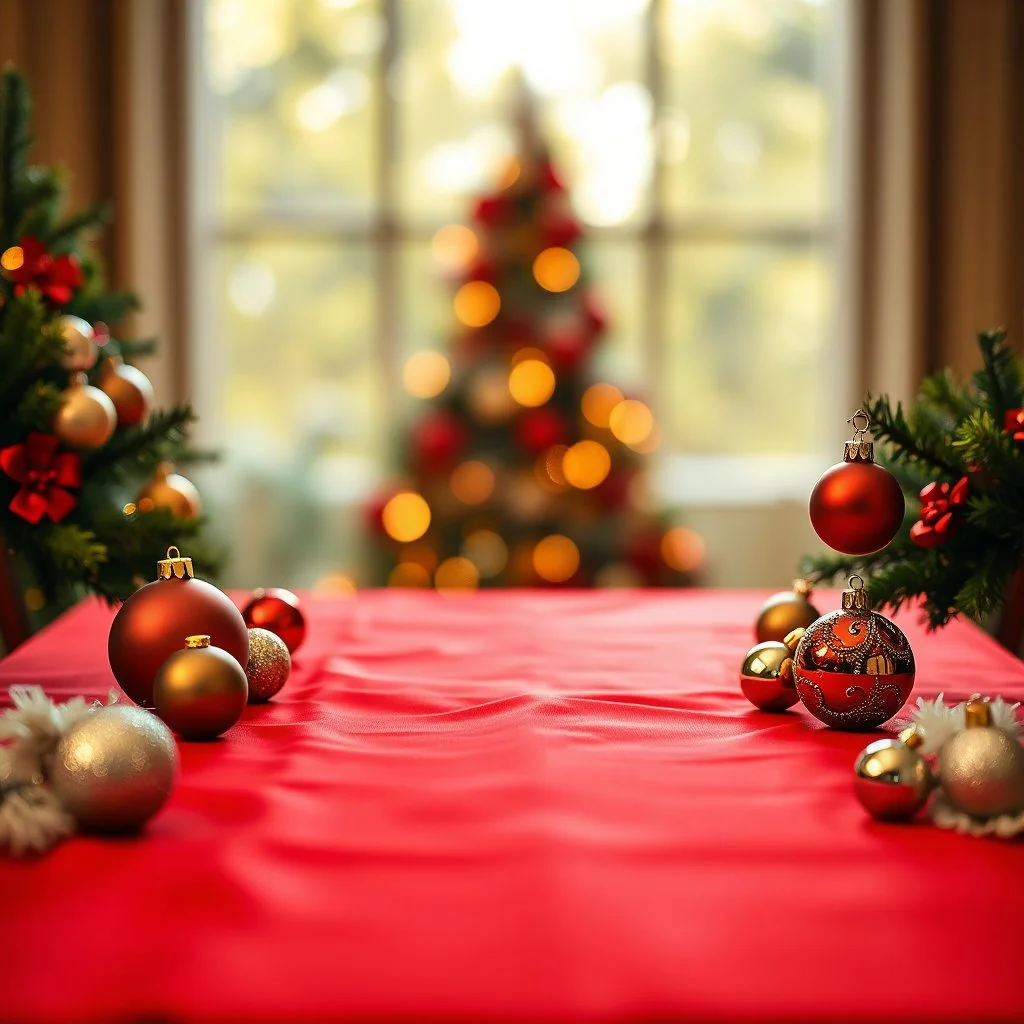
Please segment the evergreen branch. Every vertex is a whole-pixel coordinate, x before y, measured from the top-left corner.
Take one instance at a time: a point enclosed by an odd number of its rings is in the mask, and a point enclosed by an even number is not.
[[[126,477],[150,475],[162,461],[174,460],[185,445],[187,428],[195,418],[190,406],[180,406],[155,412],[146,424],[118,431],[106,445],[86,457],[83,467],[83,476],[90,482],[106,479],[122,479]]]
[[[921,387],[919,401],[928,403],[938,410],[944,411],[951,422],[950,429],[963,417],[969,414],[976,407],[964,385],[960,383],[952,372],[947,368],[924,380]]]
[[[20,217],[19,187],[25,176],[28,150],[31,142],[29,124],[31,106],[26,81],[23,75],[8,66],[4,70],[0,79],[0,251],[17,242],[17,230]]]
[[[24,428],[26,432],[31,431],[46,433],[52,432],[54,419],[61,402],[61,391],[55,384],[39,381],[25,393],[15,412],[15,418]]]
[[[900,402],[893,411],[889,398],[885,396],[876,399],[869,395],[865,404],[867,413],[871,420],[871,431],[876,439],[886,442],[891,446],[890,457],[894,462],[909,460],[914,461],[955,479],[963,475],[963,468],[957,466],[944,454],[941,446],[934,443],[930,445],[915,437],[912,427],[908,423]]]
[[[50,232],[46,240],[51,251],[55,253],[71,251],[77,243],[79,236],[85,232],[99,228],[109,223],[112,215],[112,205],[106,202],[98,202],[88,206],[76,214],[66,219]]]
[[[1003,429],[1001,420],[997,423],[988,409],[973,413],[963,420],[957,429],[952,447],[963,454],[966,464],[980,471],[978,488],[988,491],[994,484],[1024,502],[1024,461],[1009,435]]]
[[[27,235],[34,235],[44,239],[49,235],[59,211],[64,189],[64,184],[61,177],[55,170],[38,167],[29,167],[26,172],[18,196],[18,204],[22,211],[20,222],[16,226],[16,235],[18,239]]]
[[[1006,343],[1006,333],[1004,329],[978,333],[978,343],[982,353],[983,366],[974,376],[976,390],[984,400],[988,411],[994,420],[1002,424],[1007,409],[1019,407],[1024,399],[1024,380],[1019,359]]]
[[[107,351],[113,354],[119,355],[129,362],[135,359],[155,354],[157,347],[156,339],[149,338],[147,339],[123,339],[111,340],[107,346]]]
[[[45,548],[50,561],[59,573],[72,573],[78,575],[92,576],[99,572],[100,568],[108,559],[108,546],[99,541],[93,531],[71,524],[54,524],[41,529],[40,542]]]

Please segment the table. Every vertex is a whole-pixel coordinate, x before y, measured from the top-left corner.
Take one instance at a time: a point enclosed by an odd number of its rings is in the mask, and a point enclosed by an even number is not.
[[[181,745],[182,775],[170,803],[140,838],[74,838],[38,862],[0,862],[0,1020],[12,1022],[619,1021],[1011,1020],[1024,1018],[1024,846],[959,836],[924,825],[888,826],[869,821],[853,797],[851,765],[868,737],[826,731],[801,710],[770,716],[748,706],[738,691],[737,673],[763,593],[493,592],[461,597],[398,591],[305,600],[311,632],[288,685],[271,705],[252,707],[222,742]],[[88,601],[0,664],[0,686],[39,682],[52,694],[102,696],[111,684],[104,651],[110,611]],[[1023,665],[967,623],[928,637],[912,616],[902,616],[920,664],[916,694],[961,699],[976,690],[1024,698]]]

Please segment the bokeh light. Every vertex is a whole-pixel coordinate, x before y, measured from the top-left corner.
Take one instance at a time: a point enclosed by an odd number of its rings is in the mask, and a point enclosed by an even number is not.
[[[11,246],[0,255],[0,266],[6,271],[16,271],[22,267],[24,262],[24,254],[21,246]]]
[[[485,326],[493,321],[499,312],[501,303],[499,294],[492,284],[477,280],[468,282],[461,286],[454,297],[454,311],[458,320],[467,326],[476,328]]]
[[[430,509],[425,499],[416,492],[399,492],[388,501],[382,512],[382,522],[385,530],[390,537],[399,542],[410,542],[419,539],[429,528],[431,517]]]
[[[472,460],[458,465],[451,474],[450,487],[453,495],[464,504],[473,505],[484,503],[492,494],[495,486],[495,475],[491,467],[482,461]]]
[[[430,586],[430,577],[428,571],[418,564],[410,562],[400,562],[390,573],[388,579],[388,587],[404,587],[425,588]]]
[[[546,363],[548,362],[547,356],[541,349],[533,347],[525,347],[517,350],[511,358],[510,365],[513,367],[524,361],[531,360],[537,360]]]
[[[537,543],[532,556],[533,566],[538,576],[549,582],[563,582],[571,578],[578,569],[580,560],[579,551],[575,543],[564,535],[555,534],[546,537]]]
[[[705,554],[705,544],[702,537],[692,529],[680,526],[668,530],[662,538],[660,548],[663,559],[669,567],[680,572],[691,572],[699,568],[703,562]]]
[[[399,556],[401,561],[420,565],[429,573],[433,572],[438,563],[439,559],[435,549],[426,543],[415,543],[404,546],[401,550]]]
[[[642,585],[642,579],[639,573],[631,566],[625,563],[618,562],[605,565],[595,576],[595,583],[598,588],[634,588]]]
[[[313,589],[315,593],[337,596],[354,596],[357,592],[356,582],[349,576],[343,573],[336,572],[326,574],[315,583]]]
[[[474,589],[478,586],[480,577],[479,571],[472,561],[465,557],[460,556],[446,559],[437,568],[434,579],[434,584],[437,590],[441,591]]]
[[[600,428],[608,428],[611,412],[623,401],[623,396],[620,390],[613,385],[606,383],[596,383],[588,388],[582,397],[581,406],[584,417],[592,424]]]
[[[122,513],[126,516],[134,515],[138,511],[137,506],[134,502],[127,502],[122,509]]]
[[[641,442],[630,445],[631,449],[639,454],[651,454],[657,450],[661,443],[662,439],[662,432],[656,424],[646,438]]]
[[[631,399],[619,402],[612,410],[609,417],[608,425],[613,435],[624,444],[631,446],[642,444],[650,435],[654,427],[653,415],[647,405],[640,401]]]
[[[598,486],[607,476],[611,467],[611,460],[607,449],[599,443],[591,440],[585,440],[577,443],[567,450],[563,458],[562,470],[567,482],[574,487],[581,489],[590,489]]]
[[[40,611],[46,603],[45,596],[42,590],[38,588],[29,588],[24,593],[23,598],[25,607],[30,611]]]
[[[482,578],[492,578],[501,573],[508,561],[508,548],[499,534],[491,530],[481,529],[471,532],[465,539],[462,550],[464,555],[472,561]]]
[[[560,247],[551,247],[542,251],[534,260],[533,269],[534,276],[538,284],[547,291],[558,293],[566,291],[576,283],[580,274],[580,267],[578,259],[570,250]]]
[[[450,380],[451,372],[448,360],[439,352],[426,350],[414,354],[407,361],[403,369],[403,383],[407,391],[413,396],[425,399],[435,397],[443,391]]]
[[[509,188],[519,180],[521,173],[521,166],[519,160],[513,157],[509,161],[505,167],[500,177],[499,183],[499,187],[503,189]]]
[[[494,424],[504,421],[514,412],[515,404],[509,391],[507,374],[503,368],[496,366],[490,366],[482,369],[476,373],[469,389],[467,398],[472,414],[483,423]]]
[[[543,456],[546,473],[553,484],[560,488],[564,488],[568,485],[563,468],[564,458],[568,448],[562,444],[550,447]]]
[[[465,268],[479,253],[479,242],[476,235],[469,227],[459,224],[445,225],[436,231],[432,239],[432,252],[437,263],[447,272],[456,272]]]
[[[509,374],[508,389],[515,401],[526,407],[538,407],[547,402],[553,394],[555,386],[555,375],[548,364],[538,359],[526,359],[513,366]]]

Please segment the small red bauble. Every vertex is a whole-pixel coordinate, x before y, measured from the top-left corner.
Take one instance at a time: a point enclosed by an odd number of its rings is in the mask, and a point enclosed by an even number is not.
[[[481,224],[488,227],[494,227],[506,220],[511,211],[511,203],[506,197],[499,195],[482,196],[476,203],[473,214],[474,219]]]
[[[124,602],[113,621],[108,638],[108,657],[111,669],[119,685],[135,703],[145,707],[153,707],[153,685],[159,669],[171,654],[180,649],[185,635],[208,634],[215,646],[228,652],[244,670],[249,654],[248,632],[241,614],[228,596],[212,585],[194,578],[191,559],[179,555],[177,548],[172,547],[158,564],[158,579],[142,587]]]
[[[416,467],[425,473],[436,473],[451,467],[455,463],[465,447],[466,439],[466,431],[461,421],[452,413],[446,410],[440,410],[427,415],[414,430],[413,441]]]
[[[810,520],[819,538],[831,548],[848,555],[864,555],[879,551],[892,541],[902,525],[905,512],[905,498],[897,481],[888,471],[874,463],[872,442],[862,438],[869,420],[859,409],[853,418],[857,433],[854,439],[846,443],[844,461],[831,467],[819,479],[810,495],[809,510]],[[855,423],[861,416],[865,425],[857,428]]]
[[[565,442],[568,435],[568,426],[563,415],[555,409],[544,407],[523,413],[516,426],[516,436],[521,446],[530,453],[536,455],[548,448]]]
[[[280,588],[267,588],[254,591],[252,598],[242,612],[245,627],[266,629],[283,640],[290,654],[294,653],[304,641],[306,633],[306,624],[299,599],[293,592]]]
[[[907,637],[888,618],[871,610],[867,592],[856,575],[844,593],[842,610],[826,614],[811,624],[802,637],[793,657],[793,673],[797,694],[810,713],[830,727],[850,731],[862,731],[876,728],[898,713],[909,698],[915,680],[915,659]]]

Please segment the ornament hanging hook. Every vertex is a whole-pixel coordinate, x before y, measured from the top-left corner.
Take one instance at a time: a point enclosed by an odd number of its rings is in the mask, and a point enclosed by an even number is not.
[[[860,442],[868,431],[870,427],[870,419],[866,412],[862,409],[858,409],[847,422],[853,426],[855,431],[854,442]],[[858,425],[858,420],[862,420],[862,425]]]
[[[177,546],[172,545],[167,548],[166,555],[167,559],[174,558],[180,558],[180,551]]]
[[[858,574],[852,574],[849,578],[849,585],[852,590],[863,590],[865,584],[863,578]]]

